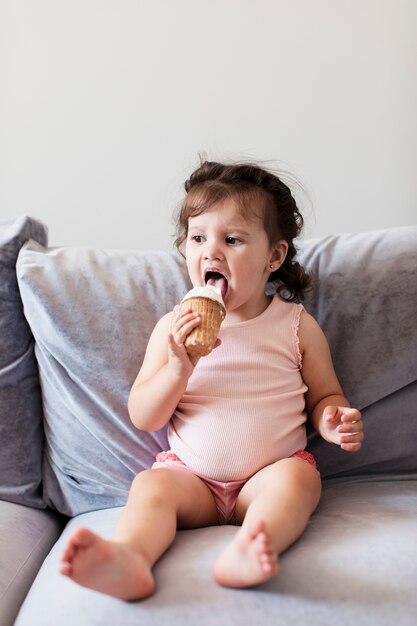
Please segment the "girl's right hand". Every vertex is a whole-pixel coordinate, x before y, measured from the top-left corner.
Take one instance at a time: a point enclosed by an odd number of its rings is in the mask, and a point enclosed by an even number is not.
[[[174,373],[179,377],[190,377],[200,357],[190,357],[187,352],[184,343],[189,333],[196,327],[200,325],[201,320],[198,314],[189,309],[176,306],[173,311],[170,326],[170,332],[168,338],[168,361]]]

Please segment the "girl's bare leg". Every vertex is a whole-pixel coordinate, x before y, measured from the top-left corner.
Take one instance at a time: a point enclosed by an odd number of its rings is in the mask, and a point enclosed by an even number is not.
[[[321,482],[319,474],[315,468],[306,461],[295,458],[288,458],[280,461],[261,470],[246,483],[239,495],[237,503],[237,519],[244,522],[232,541],[224,550],[214,565],[214,575],[217,582],[228,587],[246,587],[256,585],[267,580],[278,572],[278,556],[300,537],[319,501],[321,490]]]
[[[202,481],[187,470],[176,468],[159,468],[142,472],[133,481],[128,501],[117,526],[112,541],[107,541],[85,528],[76,529],[70,538],[61,558],[61,572],[83,586],[126,600],[136,600],[152,595],[155,585],[152,570],[153,565],[172,543],[175,537],[177,527],[188,528],[204,526],[215,523],[217,518],[215,503],[210,491]]]

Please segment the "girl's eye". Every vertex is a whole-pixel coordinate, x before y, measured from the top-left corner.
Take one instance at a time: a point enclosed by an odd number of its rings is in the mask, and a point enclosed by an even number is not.
[[[240,242],[240,241],[237,237],[229,236],[226,239],[226,243],[229,244],[234,245]]]
[[[203,237],[200,235],[194,235],[191,237],[192,241],[193,241],[197,243],[201,243],[203,241]]]

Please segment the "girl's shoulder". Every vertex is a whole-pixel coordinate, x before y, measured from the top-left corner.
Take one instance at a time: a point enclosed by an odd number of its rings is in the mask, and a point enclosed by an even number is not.
[[[169,328],[170,326],[173,314],[173,311],[171,310],[161,317],[154,328]]]
[[[161,317],[155,325],[150,336],[150,340],[156,336],[160,336],[163,335],[167,336],[170,328],[172,316],[172,310]]]
[[[145,353],[141,368],[137,377],[135,384],[147,379],[155,373],[167,360],[167,353],[168,337],[170,330],[172,312],[169,312],[162,317],[156,324],[150,336]]]
[[[300,350],[302,354],[310,347],[327,341],[325,337],[324,333],[315,318],[302,307],[302,313],[300,317],[299,324],[298,333]]]
[[[279,314],[280,316],[297,317],[299,318],[302,312],[307,313],[304,307],[301,303],[293,302],[286,300],[279,294],[275,294],[272,298],[271,304],[269,308],[271,309],[271,313],[275,314]]]
[[[148,348],[152,349],[156,347],[162,343],[166,347],[169,332],[171,327],[171,321],[173,312],[171,311],[162,316],[156,324],[150,336],[148,344]]]

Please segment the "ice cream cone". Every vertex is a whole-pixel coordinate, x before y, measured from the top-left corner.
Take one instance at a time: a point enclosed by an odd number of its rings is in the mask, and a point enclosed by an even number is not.
[[[185,341],[184,344],[189,355],[193,357],[198,357],[205,356],[211,352],[214,346],[219,333],[220,326],[225,316],[225,308],[220,294],[212,288],[206,287],[192,289],[182,301],[181,306],[186,307],[198,313],[201,318],[201,324],[190,332]]]

